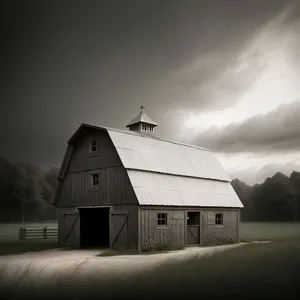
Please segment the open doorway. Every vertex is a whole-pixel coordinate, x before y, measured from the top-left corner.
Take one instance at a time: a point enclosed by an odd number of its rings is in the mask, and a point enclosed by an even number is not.
[[[104,248],[108,248],[110,243],[109,236],[110,236],[109,232],[109,208],[80,208],[80,248],[93,248],[97,247]]]
[[[199,245],[200,243],[200,212],[187,212],[187,245]]]

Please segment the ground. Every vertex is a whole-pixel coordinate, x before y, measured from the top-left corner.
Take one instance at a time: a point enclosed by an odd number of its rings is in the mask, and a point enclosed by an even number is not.
[[[265,235],[260,231],[258,241],[273,233],[273,241],[266,243],[258,243],[253,240],[241,244],[223,246],[198,248],[194,247],[168,253],[148,255],[130,255],[107,257],[98,256],[101,251],[65,250],[54,249],[50,250],[13,255],[0,256],[0,283],[4,295],[10,299],[20,296],[30,295],[30,299],[36,298],[40,299],[56,297],[79,299],[95,296],[95,298],[122,298],[126,295],[138,298],[161,298],[162,296],[188,298],[192,295],[207,296],[211,299],[218,299],[230,296],[230,298],[267,298],[275,295],[283,299],[297,299],[300,293],[300,239],[296,234],[298,229],[295,229],[294,234],[282,239],[284,235],[275,236],[273,231],[266,231]],[[263,230],[263,226],[253,226],[257,229]],[[295,224],[297,228],[300,224]]]

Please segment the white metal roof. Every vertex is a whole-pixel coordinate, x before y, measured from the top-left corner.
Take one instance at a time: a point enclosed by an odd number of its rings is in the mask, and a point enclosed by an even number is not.
[[[138,199],[140,205],[177,206],[190,206],[213,207],[221,207],[242,208],[243,206],[240,200],[229,182],[216,181],[204,179],[178,176],[162,174],[150,172],[131,170],[127,170],[131,183]]]
[[[107,129],[110,136],[117,150],[123,164],[126,169],[132,169],[156,172],[161,173],[211,179],[230,181],[230,179],[220,163],[213,153],[204,149],[152,138],[145,136],[133,134],[127,134],[123,132]]]
[[[128,127],[137,123],[142,122],[154,125],[155,126],[157,126],[157,122],[156,124],[143,110],[125,127]]]

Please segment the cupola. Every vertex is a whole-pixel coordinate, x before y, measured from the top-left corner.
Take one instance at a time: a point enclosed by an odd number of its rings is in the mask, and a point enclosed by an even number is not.
[[[145,107],[142,105],[140,108],[141,110],[139,114],[126,126],[127,128],[128,126],[129,130],[135,131],[143,133],[154,133],[154,128],[159,125],[157,124],[147,115],[145,111]]]

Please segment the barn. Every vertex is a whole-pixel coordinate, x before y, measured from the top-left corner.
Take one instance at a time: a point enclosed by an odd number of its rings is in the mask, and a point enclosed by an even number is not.
[[[205,246],[239,241],[240,211],[243,205],[233,189],[228,176],[222,166],[212,152],[206,149],[159,138],[155,134],[156,124],[146,113],[143,106],[141,111],[127,126],[128,130],[121,130],[105,127],[82,124],[68,141],[67,148],[58,175],[59,182],[54,201],[58,216],[59,245],[80,248],[97,247],[110,248],[134,248],[141,251],[150,243],[170,243],[174,246],[184,247],[191,245]]]

